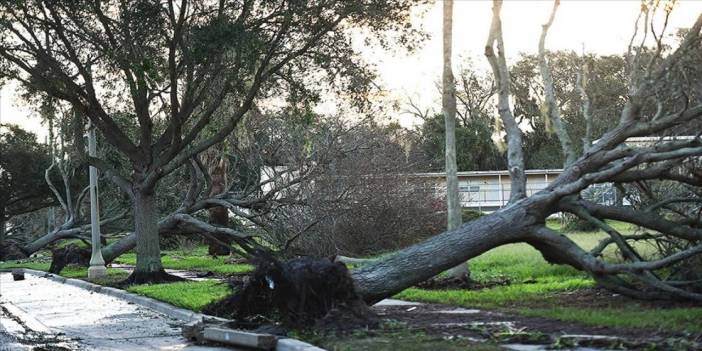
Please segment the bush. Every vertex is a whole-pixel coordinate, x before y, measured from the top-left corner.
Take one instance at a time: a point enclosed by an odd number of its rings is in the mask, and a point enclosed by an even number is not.
[[[297,255],[330,256],[339,254],[349,256],[366,256],[394,250],[408,246],[445,230],[446,226],[446,210],[438,207],[433,194],[406,187],[406,183],[402,182],[402,186],[394,186],[390,184],[368,184],[347,193],[347,197],[343,203],[324,203],[320,201],[314,206],[306,206],[290,207],[278,213],[274,223],[276,230],[266,234],[268,240],[278,247],[283,248],[291,238],[304,229],[316,218],[321,218],[302,235],[295,238],[291,245],[291,254]]]
[[[275,229],[266,231],[265,238],[279,248],[290,247],[289,253],[322,256],[338,255],[359,256],[372,255],[408,246],[444,230],[446,226],[445,205],[423,181],[409,176],[417,170],[402,145],[395,140],[391,131],[375,125],[361,124],[340,133],[336,131],[334,138],[324,138],[321,142],[334,141],[334,145],[320,144],[312,147],[321,155],[327,155],[327,159],[318,161],[318,174],[295,187],[300,204],[275,209],[266,222]]]

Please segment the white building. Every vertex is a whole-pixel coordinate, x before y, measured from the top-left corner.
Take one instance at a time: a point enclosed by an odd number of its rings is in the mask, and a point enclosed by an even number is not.
[[[472,208],[484,211],[492,211],[506,205],[510,197],[511,185],[511,179],[508,170],[502,170],[498,171],[470,171],[458,172],[459,188],[461,203],[463,208]],[[527,195],[529,196],[543,189],[552,181],[562,173],[562,169],[542,169],[538,170],[528,170],[525,172],[527,177]],[[429,180],[433,185],[433,190],[444,192],[446,187],[446,174],[443,172],[433,172],[429,173],[415,173],[413,177]]]

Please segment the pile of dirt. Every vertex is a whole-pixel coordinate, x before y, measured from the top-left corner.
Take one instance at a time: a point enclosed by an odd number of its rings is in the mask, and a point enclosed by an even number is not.
[[[356,292],[350,275],[345,265],[341,263],[335,263],[326,258],[297,258],[282,262],[272,257],[267,257],[255,262],[256,269],[235,293],[221,301],[206,307],[204,313],[235,319],[235,327],[247,329],[259,328],[264,325],[280,325],[301,330],[306,328],[344,330],[373,327],[377,326],[379,320]],[[235,284],[241,282],[236,279]]]
[[[78,246],[74,244],[70,244],[60,248],[56,248],[52,250],[52,261],[48,272],[55,274],[59,274],[68,264],[73,264],[86,267],[89,266],[91,255],[90,250]]]

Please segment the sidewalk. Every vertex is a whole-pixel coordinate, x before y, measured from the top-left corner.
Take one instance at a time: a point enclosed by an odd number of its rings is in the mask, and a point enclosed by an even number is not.
[[[63,334],[74,341],[79,349],[91,350],[232,350],[230,349],[195,346],[179,335],[182,322],[124,300],[92,292],[76,287],[27,274],[25,281],[13,281],[10,273],[0,273],[0,306],[11,315],[1,319],[3,327],[11,334],[12,330],[4,325],[11,323],[12,318],[19,318],[28,328],[38,333]]]

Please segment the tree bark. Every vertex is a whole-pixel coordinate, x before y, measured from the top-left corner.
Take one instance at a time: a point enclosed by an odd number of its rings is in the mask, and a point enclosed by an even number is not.
[[[220,243],[231,244],[232,240],[229,236],[218,234],[212,234],[216,240],[208,240],[208,254],[212,256],[225,256],[230,254],[229,246],[226,246]],[[225,207],[219,206],[209,210],[209,222],[214,225],[226,227],[229,225],[228,211]]]
[[[556,98],[553,80],[546,56],[545,42],[549,29],[554,21],[557,10],[560,4],[560,0],[555,0],[548,22],[542,26],[542,31],[539,42],[538,51],[538,64],[544,87],[545,107],[544,119],[548,119],[553,127],[561,145],[561,148],[564,155],[564,168],[575,162],[577,156],[572,141],[561,118],[560,109]]]
[[[500,15],[503,0],[493,0],[493,15],[489,34],[485,49],[485,55],[496,79],[498,97],[497,108],[507,136],[507,146],[508,166],[511,182],[510,196],[509,203],[511,204],[526,197],[526,184],[525,165],[522,144],[522,133],[515,119],[510,106],[510,81],[509,70],[506,63],[505,48],[503,39]],[[495,44],[497,49],[495,54]]]
[[[225,192],[227,187],[227,163],[222,151],[218,148],[211,148],[206,157],[206,161],[211,179],[211,188],[209,196],[214,196]],[[224,245],[221,243],[232,244],[232,238],[221,234],[213,234],[214,240],[208,239],[208,254],[214,256],[224,256],[230,254],[230,249],[228,245]],[[229,225],[229,213],[228,209],[222,206],[217,206],[208,210],[209,214],[210,223],[214,225],[226,227]]]
[[[366,302],[372,303],[391,296],[413,285],[428,279],[445,270],[500,245],[518,241],[526,235],[529,226],[535,224],[536,218],[529,213],[528,206],[510,206],[494,213],[466,223],[457,229],[445,232],[423,242],[397,252],[390,256],[379,261],[370,263],[352,271],[352,275],[358,291]]]
[[[134,220],[136,240],[136,255],[137,259],[135,269],[132,275],[136,282],[153,280],[164,273],[163,267],[161,262],[159,240],[159,233],[157,220],[158,216],[156,205],[156,197],[152,189],[135,189],[134,194]]]
[[[5,255],[5,247],[4,249],[6,238],[6,223],[4,219],[4,212],[1,208],[0,211],[0,259],[3,259]]]
[[[462,223],[461,203],[460,202],[457,172],[456,149],[456,141],[455,137],[456,129],[456,108],[455,83],[452,68],[452,30],[453,0],[445,0],[443,4],[443,72],[442,79],[443,83],[442,96],[442,103],[445,125],[445,163],[446,177],[447,217],[447,229],[450,231],[457,229]],[[449,277],[456,279],[466,279],[470,276],[467,263],[462,263],[450,269],[447,273]]]
[[[104,259],[106,263],[110,263],[115,259],[126,252],[136,247],[136,236],[134,233],[130,233],[130,234],[123,238],[109,245],[105,246],[102,250],[103,259]]]

